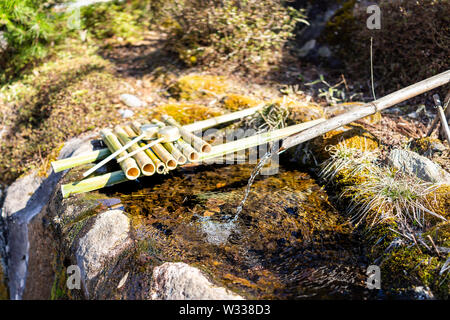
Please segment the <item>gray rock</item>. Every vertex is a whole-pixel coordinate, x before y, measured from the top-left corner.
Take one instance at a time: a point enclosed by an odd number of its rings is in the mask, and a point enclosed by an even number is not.
[[[4,31],[0,31],[0,54],[7,50],[8,46],[8,42],[6,38],[5,33]]]
[[[27,175],[15,181],[12,185],[7,188],[5,198],[2,209],[2,216],[5,222],[7,249],[6,271],[8,275],[10,295],[11,299],[21,299],[25,289],[27,274],[27,270],[30,252],[35,253],[35,243],[29,242],[31,229],[38,229],[42,224],[42,217],[38,216],[49,200],[63,174],[51,172],[47,178],[40,177],[35,170]],[[85,136],[87,137],[71,139],[65,144],[60,153],[60,158],[64,158],[76,153],[91,150],[93,149],[89,141],[94,137],[92,136]],[[36,224],[36,228],[32,227]]]
[[[128,217],[120,210],[109,210],[98,215],[92,228],[88,231],[86,235],[80,239],[76,255],[78,264],[85,279],[89,280],[95,277],[101,270],[105,262],[119,253],[130,243],[129,233],[130,225]]]
[[[134,95],[128,94],[122,94],[121,96],[120,94],[120,99],[123,103],[129,107],[133,108],[137,108],[145,106],[144,105],[144,104],[139,98]]]
[[[406,173],[411,175],[415,175],[419,178],[425,181],[439,183],[445,183],[450,184],[450,173],[447,172],[438,165],[427,158],[420,155],[412,151],[405,150],[399,149],[393,149],[388,156],[388,160],[390,165],[401,170]]]
[[[153,281],[151,289],[151,298],[154,300],[244,300],[241,296],[235,294],[224,288],[213,285],[198,269],[181,262],[175,263],[167,262],[153,269]]]
[[[306,57],[310,51],[314,49],[316,45],[316,41],[317,40],[313,39],[308,41],[298,50],[298,56],[301,57]]]
[[[135,113],[131,110],[127,109],[121,109],[118,111],[119,113],[122,117],[123,118],[128,118],[133,116],[134,114]]]

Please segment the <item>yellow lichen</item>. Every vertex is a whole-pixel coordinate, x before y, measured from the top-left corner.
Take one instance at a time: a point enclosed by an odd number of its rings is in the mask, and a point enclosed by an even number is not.
[[[170,92],[175,96],[181,99],[187,100],[191,100],[205,97],[209,97],[219,95],[225,93],[228,87],[225,77],[220,76],[204,75],[197,75],[189,75],[179,78],[174,85],[170,88]]]
[[[220,115],[220,112],[214,110],[208,107],[202,105],[186,103],[171,103],[158,106],[155,111],[155,117],[158,117],[158,115],[165,114],[170,116],[174,118],[178,122],[183,125],[213,117]]]
[[[442,185],[437,189],[433,192],[429,194],[427,198],[431,205],[435,213],[436,213],[446,218],[446,219],[450,219],[450,185]]]
[[[235,94],[229,94],[225,99],[223,103],[224,107],[229,110],[234,111],[256,106],[261,102],[253,98],[241,95]]]

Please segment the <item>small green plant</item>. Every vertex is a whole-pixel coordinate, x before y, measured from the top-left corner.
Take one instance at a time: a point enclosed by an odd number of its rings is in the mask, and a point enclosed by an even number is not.
[[[141,34],[140,29],[148,24],[143,18],[143,12],[141,8],[136,6],[117,3],[101,3],[82,8],[81,12],[82,20],[82,27],[87,30],[96,38],[101,40],[102,39],[110,38],[114,36],[121,37],[126,39],[139,36]]]
[[[361,173],[369,177],[364,182],[358,185],[352,185],[344,188],[340,197],[348,197],[352,200],[349,208],[349,212],[352,216],[352,221],[358,224],[363,221],[367,222],[370,226],[393,218],[399,223],[403,225],[411,224],[420,227],[425,227],[425,215],[429,214],[442,220],[445,221],[444,217],[432,211],[432,206],[426,197],[439,187],[439,185],[423,182],[417,178],[396,171],[390,168],[374,166],[370,166],[368,171]]]
[[[243,1],[229,0],[217,1],[195,0],[191,1],[175,0],[173,5],[168,10],[173,21],[169,29],[173,35],[171,42],[172,49],[178,53],[181,59],[189,65],[202,64],[215,66],[228,62],[240,65],[242,67],[258,67],[263,68],[280,57],[280,51],[288,39],[292,37],[295,26],[298,22],[307,23],[303,14],[299,11],[284,5],[285,1],[279,0],[249,0]]]
[[[379,154],[378,150],[368,150],[366,145],[357,148],[348,147],[345,141],[341,141],[337,146],[333,145],[328,146],[324,149],[330,154],[330,158],[325,161],[322,165],[321,171],[319,172],[319,176],[326,181],[331,181],[335,178],[337,174],[343,170],[347,170],[349,175],[354,175],[359,174],[370,167],[374,166]],[[368,142],[365,138],[363,140],[365,144]]]
[[[58,18],[51,15],[45,7],[46,1],[28,0],[2,0],[0,3],[0,34],[3,39],[4,44],[0,50],[0,82],[6,81],[13,77],[27,65],[37,59],[44,57],[48,51],[47,47],[58,38],[60,31],[57,31]]]

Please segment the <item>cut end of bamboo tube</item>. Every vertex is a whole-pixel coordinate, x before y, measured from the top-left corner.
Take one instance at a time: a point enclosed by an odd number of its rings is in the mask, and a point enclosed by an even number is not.
[[[156,170],[154,165],[150,163],[147,164],[142,167],[142,173],[147,176],[153,175],[154,174]]]
[[[168,169],[171,170],[175,169],[177,167],[177,163],[176,160],[171,159],[169,160],[168,160],[166,164]]]
[[[211,152],[211,146],[208,144],[204,144],[201,149],[202,153],[207,153]]]
[[[162,162],[158,164],[156,170],[158,174],[162,174],[166,171],[166,167]]]
[[[138,178],[140,174],[140,170],[136,167],[130,167],[125,173],[126,177],[130,180],[134,180]]]

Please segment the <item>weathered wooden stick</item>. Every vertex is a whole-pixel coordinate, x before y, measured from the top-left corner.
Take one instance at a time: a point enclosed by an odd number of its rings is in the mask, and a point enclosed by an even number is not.
[[[437,94],[433,96],[438,111],[438,115],[441,121],[441,125],[445,136],[450,146],[450,131],[447,120],[446,116],[443,109],[438,95]]]
[[[283,140],[282,146],[279,151],[279,152],[322,135],[328,132],[380,111],[411,98],[450,82],[450,70],[447,71],[397,91],[377,100],[373,101],[355,109],[350,112],[339,115],[300,133],[295,134]]]

